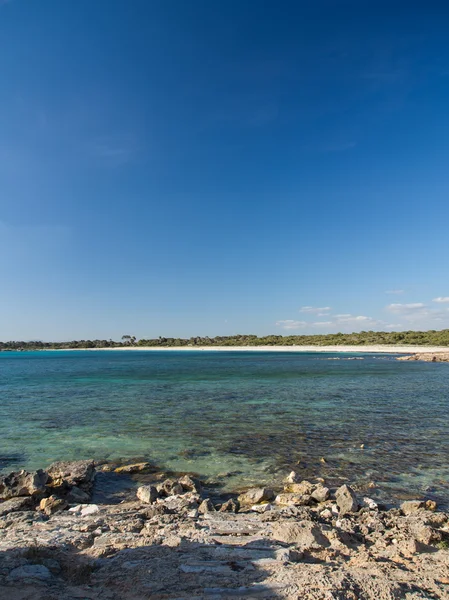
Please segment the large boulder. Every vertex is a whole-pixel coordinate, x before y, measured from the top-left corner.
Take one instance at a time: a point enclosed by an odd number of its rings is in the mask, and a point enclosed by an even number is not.
[[[95,476],[94,460],[81,460],[70,462],[56,462],[51,465],[47,471],[50,478],[48,485],[52,487],[60,487],[71,488],[75,486],[86,492],[90,492]]]
[[[340,516],[347,515],[345,514],[357,512],[359,505],[357,498],[353,490],[349,486],[345,484],[336,490],[336,494],[335,494]]]
[[[47,473],[41,470],[31,473],[23,470],[18,472],[13,472],[6,476],[0,478],[0,499],[6,500],[17,497],[26,496],[39,496],[45,493],[48,479]]]

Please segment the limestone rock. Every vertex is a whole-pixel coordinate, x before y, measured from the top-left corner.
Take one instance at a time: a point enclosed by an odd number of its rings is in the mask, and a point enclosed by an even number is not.
[[[169,496],[183,494],[184,490],[182,486],[178,481],[171,479],[167,479],[161,483],[156,486],[157,490],[161,496]]]
[[[185,475],[179,479],[178,482],[182,487],[184,491],[190,492],[201,493],[202,489],[200,481],[187,475]]]
[[[272,489],[268,488],[252,488],[244,493],[239,495],[238,500],[241,505],[252,505],[264,502],[269,502],[274,499],[274,493]]]
[[[421,522],[412,523],[408,526],[410,526],[410,530],[413,536],[416,541],[426,545],[434,544],[442,540],[442,536],[440,532],[425,524]]]
[[[240,505],[238,501],[231,498],[227,501],[223,503],[220,509],[220,512],[229,512],[236,513],[240,510]]]
[[[288,484],[298,483],[301,481],[301,477],[297,472],[293,471],[291,471],[289,475],[286,477],[285,482]]]
[[[253,505],[250,509],[254,512],[260,513],[264,513],[275,510],[273,505],[269,503],[264,503],[266,504],[261,504]]]
[[[188,492],[181,495],[174,495],[170,496],[158,501],[164,503],[169,509],[176,512],[194,509],[198,509],[200,504],[200,496],[192,492]]]
[[[70,490],[66,497],[67,502],[75,504],[84,504],[88,503],[90,499],[90,495],[86,492],[74,485]]]
[[[201,503],[198,508],[198,512],[201,514],[209,513],[210,512],[215,512],[215,508],[211,500],[210,499],[206,499],[201,502]]]
[[[285,486],[284,490],[287,492],[311,496],[314,490],[315,486],[311,482],[307,481],[302,481],[299,483],[295,483]]]
[[[48,478],[47,473],[41,470],[31,473],[23,470],[18,472],[13,472],[6,476],[0,478],[0,499],[6,500],[17,497],[26,496],[38,496],[46,491],[46,485]]]
[[[51,579],[52,575],[49,569],[43,565],[24,565],[14,569],[9,573],[8,579],[12,582],[29,583],[34,583],[37,581],[45,581]]]
[[[288,493],[284,492],[277,495],[275,499],[276,504],[287,506],[308,506],[311,500],[311,496],[300,493]]]
[[[80,512],[81,516],[87,516],[98,513],[100,510],[97,504],[88,504],[83,507]]]
[[[424,509],[425,506],[424,502],[415,500],[417,501],[409,500],[411,501],[406,501],[401,504],[401,510],[404,515],[409,515],[418,511],[422,509]]]
[[[54,462],[48,469],[48,473],[50,477],[49,485],[53,487],[61,487],[59,486],[71,487],[75,486],[80,488],[85,491],[90,491],[95,475],[94,461],[89,460],[79,460],[81,461],[67,462]]]
[[[148,473],[157,471],[157,468],[152,464],[148,462],[143,462],[139,463],[135,463],[121,466],[115,468],[113,472],[120,474]]]
[[[143,502],[151,504],[156,501],[159,496],[159,494],[156,487],[152,485],[146,485],[138,488],[137,493],[137,498]]]
[[[13,498],[0,503],[0,517],[8,514],[14,512],[22,511],[31,509],[33,505],[31,497],[20,497],[16,498]]]
[[[49,516],[55,513],[67,509],[67,504],[64,500],[60,499],[53,495],[52,496],[42,499],[39,506],[40,510]]]
[[[271,530],[273,538],[284,543],[297,545],[301,550],[312,549],[319,549],[329,547],[330,543],[327,537],[324,535],[319,526],[311,521],[306,521],[294,522],[286,521],[273,524]]]
[[[324,502],[329,499],[330,494],[330,490],[326,487],[321,484],[317,484],[315,488],[311,494],[311,497],[316,501],[320,503],[320,502]]]
[[[350,487],[345,484],[336,490],[336,498],[337,504],[339,511],[340,516],[350,513],[357,512],[359,505],[356,496],[354,492]]]
[[[363,501],[363,506],[369,509],[370,510],[376,510],[378,509],[378,505],[373,499],[366,497],[364,497],[362,503]]]

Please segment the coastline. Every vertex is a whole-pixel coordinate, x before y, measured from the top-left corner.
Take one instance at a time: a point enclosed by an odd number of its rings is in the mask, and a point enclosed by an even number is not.
[[[54,463],[45,471],[14,473],[0,481],[0,597],[10,600],[71,600],[76,597],[88,600],[189,599],[209,599],[254,598],[296,600],[335,598],[366,600],[405,598],[412,600],[423,598],[446,599],[449,582],[449,514],[439,510],[432,500],[411,499],[392,509],[376,502],[357,489],[345,484],[327,488],[325,480],[304,481],[294,472],[289,474],[279,492],[269,487],[252,488],[238,495],[215,497],[196,479],[187,475],[173,478],[162,474],[136,489],[134,497],[116,504],[95,503],[92,497],[95,475],[94,461],[79,461],[74,463]],[[133,464],[121,469],[121,473],[132,473],[146,464]]]
[[[81,348],[59,349],[51,349],[37,350],[42,352],[91,351],[169,351],[202,352],[286,352],[309,353],[343,353],[396,354],[443,353],[448,351],[448,347],[428,346],[364,345],[336,345],[334,346],[180,346],[176,347],[156,346],[131,346],[111,348]]]

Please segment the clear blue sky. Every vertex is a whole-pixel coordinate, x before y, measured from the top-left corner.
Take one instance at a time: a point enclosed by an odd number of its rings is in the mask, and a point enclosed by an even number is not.
[[[123,333],[140,337],[311,332],[449,327],[449,7],[446,2],[382,2],[218,0],[3,0],[0,4],[0,339],[120,338]]]

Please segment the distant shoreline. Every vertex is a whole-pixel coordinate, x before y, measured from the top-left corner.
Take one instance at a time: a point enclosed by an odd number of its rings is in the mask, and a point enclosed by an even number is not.
[[[180,346],[176,347],[152,346],[133,346],[109,348],[82,348],[60,349],[43,349],[37,351],[49,351],[53,352],[70,351],[165,351],[183,351],[208,352],[212,351],[219,352],[267,352],[326,353],[368,353],[401,354],[431,353],[448,352],[448,347],[428,346],[408,346],[372,345],[356,346],[336,345],[334,346]]]

